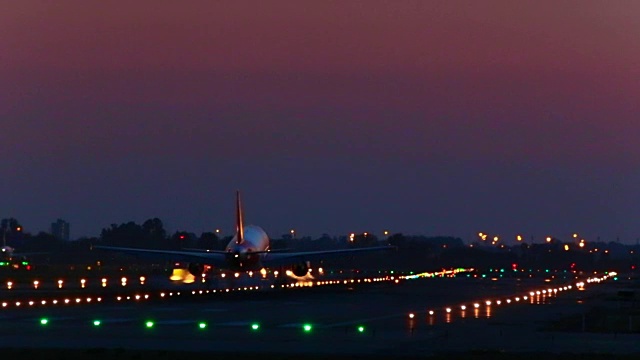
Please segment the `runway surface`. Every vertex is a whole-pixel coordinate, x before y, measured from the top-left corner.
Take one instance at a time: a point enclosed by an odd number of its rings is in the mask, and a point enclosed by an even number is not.
[[[267,291],[193,295],[187,294],[138,302],[132,300],[119,302],[109,298],[100,303],[35,307],[14,307],[0,311],[0,347],[35,348],[111,348],[275,354],[298,354],[423,355],[443,352],[476,350],[578,352],[589,351],[623,353],[640,352],[640,344],[633,335],[617,335],[614,340],[610,335],[539,332],[538,327],[557,316],[582,311],[589,301],[589,294],[602,285],[586,286],[585,291],[571,290],[528,296],[530,291],[561,287],[568,284],[550,284],[537,280],[497,280],[464,278],[419,279],[399,282],[367,283]]]

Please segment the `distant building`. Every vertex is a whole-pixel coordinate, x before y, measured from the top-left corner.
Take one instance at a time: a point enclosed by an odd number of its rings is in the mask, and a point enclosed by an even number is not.
[[[52,235],[58,239],[66,241],[70,241],[70,224],[67,222],[61,219],[57,219],[57,221],[51,224],[51,231]]]

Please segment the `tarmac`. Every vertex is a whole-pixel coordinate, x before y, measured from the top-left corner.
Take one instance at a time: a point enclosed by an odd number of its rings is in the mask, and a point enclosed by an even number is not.
[[[396,356],[421,356],[460,352],[492,352],[521,353],[526,352],[640,354],[640,334],[607,334],[555,332],[540,331],[546,324],[563,316],[582,313],[590,306],[590,295],[605,283],[586,287],[585,291],[570,290],[547,296],[537,295],[524,300],[529,291],[563,285],[545,283],[538,279],[519,281],[512,279],[491,279],[455,278],[433,278],[381,283],[342,284],[329,286],[248,292],[192,294],[184,290],[181,296],[153,297],[147,301],[118,301],[108,296],[100,303],[0,309],[0,348],[123,349],[254,354]]]

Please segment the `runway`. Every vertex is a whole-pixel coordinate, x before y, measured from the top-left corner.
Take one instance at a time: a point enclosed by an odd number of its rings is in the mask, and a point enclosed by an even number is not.
[[[553,339],[537,330],[541,322],[563,313],[579,311],[590,293],[604,284],[587,285],[581,292],[573,285],[571,290],[547,292],[550,288],[558,289],[572,285],[545,283],[538,279],[519,281],[515,279],[498,280],[465,278],[428,278],[395,282],[341,284],[332,286],[253,292],[243,292],[190,294],[139,301],[118,301],[107,299],[100,303],[35,307],[14,307],[0,311],[0,347],[153,349],[170,351],[229,352],[272,354],[307,354],[414,355],[483,349],[497,349],[509,351],[577,351],[572,334],[554,334]],[[580,334],[580,344],[586,335],[594,337],[588,344],[596,350],[613,350],[625,352],[640,352],[638,342],[631,341],[623,347],[613,346],[610,341],[599,341],[597,335]],[[625,341],[621,335],[616,341]]]

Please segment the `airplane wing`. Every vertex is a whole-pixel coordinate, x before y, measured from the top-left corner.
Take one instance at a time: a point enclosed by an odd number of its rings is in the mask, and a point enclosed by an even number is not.
[[[343,256],[353,255],[359,253],[378,251],[385,251],[398,249],[394,246],[379,246],[375,247],[356,248],[348,249],[326,250],[301,252],[277,253],[270,252],[265,254],[262,260],[263,265],[267,267],[272,266],[280,266],[303,261],[322,260]]]
[[[144,249],[120,247],[102,246],[95,246],[92,248],[97,249],[119,252],[149,258],[174,262],[193,262],[200,263],[217,267],[225,267],[227,264],[226,259],[229,253],[222,251],[217,251],[213,250],[205,251],[182,251],[166,250]]]
[[[28,257],[38,255],[45,255],[50,253],[48,252],[29,252],[25,253],[21,252],[22,253],[12,253],[11,255],[14,257]]]
[[[189,251],[193,251],[201,253],[213,252],[213,253],[217,252],[221,253],[228,254],[228,251],[221,251],[208,249],[200,248],[183,248],[183,250]],[[249,253],[251,254],[258,254],[277,253],[288,252],[291,250],[287,249],[268,249],[270,250],[260,251],[253,251]]]

